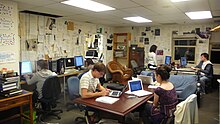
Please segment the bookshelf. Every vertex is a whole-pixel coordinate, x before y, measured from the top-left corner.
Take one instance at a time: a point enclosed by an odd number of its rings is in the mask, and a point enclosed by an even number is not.
[[[129,49],[131,37],[131,34],[129,33],[114,33],[113,46],[113,60],[118,62],[122,64],[123,65],[124,65],[128,66],[129,64]]]

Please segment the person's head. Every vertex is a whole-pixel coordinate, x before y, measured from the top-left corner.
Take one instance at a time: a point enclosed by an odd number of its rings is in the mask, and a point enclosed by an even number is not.
[[[98,78],[103,77],[106,71],[106,68],[104,64],[100,62],[96,62],[98,63],[95,63],[92,69],[92,73],[94,78]]]
[[[159,83],[163,81],[167,81],[169,79],[170,75],[171,68],[167,65],[161,65],[163,66],[159,66],[155,71],[155,77],[157,81],[158,83],[159,81]]]
[[[207,53],[202,53],[201,56],[201,61],[205,61],[209,60],[209,54]]]
[[[156,45],[152,45],[150,48],[150,52],[154,52],[155,53],[157,49],[157,46]]]
[[[38,70],[47,69],[48,69],[48,61],[46,60],[40,59],[42,60],[38,60],[37,62],[37,66]]]
[[[86,66],[88,69],[92,69],[94,64],[93,60],[91,58],[87,58],[89,59],[86,59],[85,64],[86,62]]]

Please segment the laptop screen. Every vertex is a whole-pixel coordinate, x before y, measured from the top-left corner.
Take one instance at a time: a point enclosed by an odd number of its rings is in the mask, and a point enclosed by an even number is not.
[[[142,84],[141,80],[133,80],[129,82],[130,90],[131,92],[135,91],[142,90]]]

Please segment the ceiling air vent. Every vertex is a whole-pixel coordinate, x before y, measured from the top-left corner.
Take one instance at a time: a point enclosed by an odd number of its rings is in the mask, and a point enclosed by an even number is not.
[[[34,11],[26,10],[20,11],[22,13],[26,13],[38,15],[45,16],[53,17],[56,18],[63,17],[63,16],[51,14],[38,12]]]

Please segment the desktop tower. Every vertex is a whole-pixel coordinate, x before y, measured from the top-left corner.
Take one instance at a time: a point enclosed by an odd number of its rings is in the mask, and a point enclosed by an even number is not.
[[[49,70],[51,70],[51,71],[56,73],[59,74],[63,74],[65,71],[65,63],[64,58],[59,58],[61,59],[54,60],[50,60],[49,63]]]

